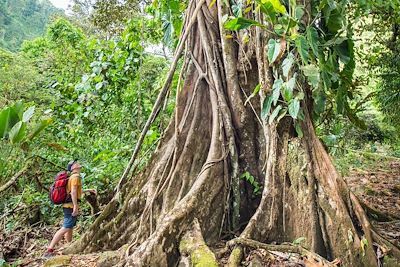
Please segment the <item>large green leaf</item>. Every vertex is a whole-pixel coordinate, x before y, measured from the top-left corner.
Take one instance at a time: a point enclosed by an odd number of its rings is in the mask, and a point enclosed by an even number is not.
[[[9,120],[10,108],[4,108],[0,113],[0,138],[4,138],[7,134],[8,132]]]
[[[229,30],[235,31],[248,28],[248,27],[253,26],[263,26],[258,22],[256,21],[251,19],[247,19],[242,17],[237,17],[239,18],[235,18],[226,22],[225,21],[224,27]]]
[[[12,117],[12,121],[16,121],[12,124],[14,125],[17,121],[22,120],[23,113],[24,107],[24,103],[21,101],[17,101],[11,108],[11,113],[15,114],[12,116],[17,116],[13,118]]]
[[[294,62],[294,55],[290,52],[287,57],[286,57],[282,63],[282,69],[284,77],[288,78],[288,76]]]
[[[291,79],[287,82],[286,83],[283,89],[282,95],[285,101],[288,102],[293,98],[293,89],[294,91],[296,81],[297,73],[295,73]]]
[[[14,106],[10,107],[9,120],[8,125],[8,129],[10,129],[18,122],[23,119],[23,106],[22,102],[18,101]]]
[[[316,58],[319,54],[319,46],[318,33],[316,29],[314,27],[308,26],[306,30],[307,39],[310,46]]]
[[[33,106],[29,108],[23,113],[22,120],[24,122],[28,122],[31,118],[33,115],[35,110],[35,106]]]
[[[297,20],[301,20],[302,16],[303,18],[304,12],[304,6],[298,5],[300,6],[296,6],[295,11],[295,16]]]
[[[275,106],[279,98],[281,89],[283,84],[282,78],[281,80],[280,78],[275,80],[272,89],[273,91],[272,98],[273,103]]]
[[[283,6],[279,0],[261,0],[261,3],[266,4],[270,4],[273,8],[275,12],[283,14],[287,14],[287,11],[284,5]]]
[[[326,23],[327,27],[331,33],[335,34],[343,27],[344,23],[344,19],[341,8],[333,8],[335,9],[331,9],[329,16],[327,16]]]
[[[54,121],[50,118],[43,120],[35,126],[34,130],[29,134],[28,139],[31,140],[33,139],[42,131]]]
[[[270,39],[268,42],[268,60],[270,65],[274,63],[278,56],[279,56],[281,47],[280,42],[274,39]]]
[[[10,142],[14,144],[19,142],[24,139],[24,138],[26,134],[26,123],[22,121],[20,121],[14,125],[11,129],[9,133],[9,138]]]
[[[290,103],[288,107],[288,109],[289,113],[292,118],[297,119],[300,108],[300,101],[297,99],[293,99]]]
[[[347,100],[346,93],[347,91],[344,85],[340,85],[336,93],[336,107],[337,113],[342,114],[344,114],[345,108],[345,107],[347,104]]]
[[[271,108],[272,102],[272,96],[270,95],[271,96],[267,96],[264,100],[262,109],[261,114],[261,118],[264,119],[268,116]]]
[[[309,51],[309,46],[305,37],[301,35],[296,38],[295,42],[297,50],[299,53],[303,63],[306,64],[308,64],[309,58],[309,54],[308,49]]]
[[[343,42],[335,46],[334,45],[334,50],[339,57],[341,61],[345,64],[346,64],[350,61],[351,57],[351,53],[348,40],[344,40]]]
[[[308,64],[310,65],[302,66],[301,68],[304,74],[307,78],[308,79],[308,83],[314,88],[318,88],[318,85],[320,80],[320,76],[319,69],[316,65],[312,64]]]

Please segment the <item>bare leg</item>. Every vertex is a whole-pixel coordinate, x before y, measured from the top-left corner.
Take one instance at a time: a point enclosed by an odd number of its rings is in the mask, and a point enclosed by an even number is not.
[[[67,242],[71,242],[72,240],[73,233],[73,229],[67,228],[67,232],[64,234],[64,238],[65,238]]]
[[[57,231],[54,236],[48,248],[53,249],[68,231],[71,230],[72,233],[72,229],[70,229],[62,227],[62,228]]]

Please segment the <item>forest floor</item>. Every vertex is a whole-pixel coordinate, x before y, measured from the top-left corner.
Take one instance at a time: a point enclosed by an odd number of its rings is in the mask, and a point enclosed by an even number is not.
[[[373,226],[378,232],[400,248],[400,160],[388,159],[378,159],[367,165],[362,165],[358,167],[350,167],[345,178],[352,190],[366,206]],[[48,243],[57,229],[57,226],[50,226],[39,225],[29,228],[19,228],[12,232],[8,233],[4,231],[0,231],[0,258],[6,259],[8,263],[15,263],[8,266],[98,266],[96,263],[99,256],[95,254],[70,257],[66,258],[65,264],[57,265],[47,263],[42,257]],[[247,254],[243,262],[243,266],[302,266],[311,267],[324,266],[317,262],[312,262],[312,260],[282,253],[269,253],[262,249],[256,249]],[[221,256],[221,264],[225,263],[228,258]],[[61,255],[63,243],[56,252]],[[0,266],[3,266],[4,262],[0,262]]]

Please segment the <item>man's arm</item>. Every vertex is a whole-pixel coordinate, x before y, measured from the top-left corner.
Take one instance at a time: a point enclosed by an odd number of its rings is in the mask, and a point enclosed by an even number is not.
[[[78,186],[77,185],[73,185],[71,191],[71,196],[73,205],[73,209],[72,216],[74,216],[74,217],[78,215],[79,211],[79,209],[77,197],[77,190]]]

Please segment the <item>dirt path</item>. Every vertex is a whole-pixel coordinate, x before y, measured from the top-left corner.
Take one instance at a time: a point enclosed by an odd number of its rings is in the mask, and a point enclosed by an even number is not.
[[[351,170],[349,175],[345,178],[354,193],[359,197],[362,202],[366,204],[369,215],[372,221],[372,224],[377,231],[397,246],[400,247],[400,161],[377,159],[373,165],[368,168],[360,169],[355,168]]]

